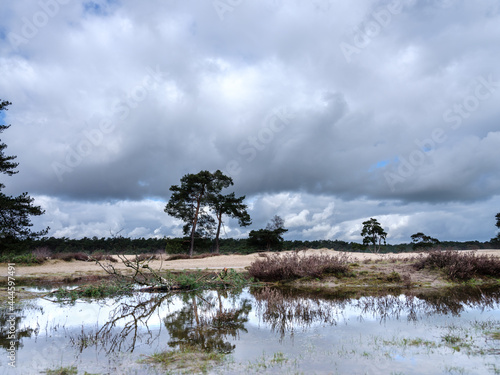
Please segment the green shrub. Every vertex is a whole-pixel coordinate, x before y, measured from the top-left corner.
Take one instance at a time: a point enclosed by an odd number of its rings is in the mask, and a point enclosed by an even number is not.
[[[386,277],[387,281],[392,282],[400,282],[402,280],[401,275],[397,272],[393,271]]]
[[[2,255],[0,258],[0,263],[12,263],[19,264],[32,265],[39,264],[43,263],[43,260],[41,260],[30,253],[25,253],[27,254],[12,254]]]

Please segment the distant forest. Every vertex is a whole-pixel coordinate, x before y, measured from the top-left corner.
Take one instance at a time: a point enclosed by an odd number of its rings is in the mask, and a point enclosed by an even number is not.
[[[187,253],[189,249],[189,238],[134,238],[118,237],[100,238],[96,237],[76,239],[64,238],[45,237],[33,240],[24,240],[14,245],[19,250],[31,251],[40,248],[44,248],[54,253],[77,252],[93,253],[98,252],[109,254],[134,254],[164,252],[171,254]],[[369,252],[367,247],[357,243],[337,240],[291,241],[284,240],[278,248],[271,249],[275,251],[328,248],[341,251],[358,252]],[[264,249],[251,245],[247,239],[229,239],[220,239],[220,252],[224,254],[238,253],[245,254],[256,252]],[[444,249],[458,249],[471,250],[491,248],[500,248],[500,242],[490,242],[468,241],[464,242],[442,241],[437,248]],[[412,242],[406,244],[382,245],[380,253],[397,252],[409,252],[414,250]],[[195,244],[195,253],[206,253],[213,252],[214,241],[210,239],[196,239]]]

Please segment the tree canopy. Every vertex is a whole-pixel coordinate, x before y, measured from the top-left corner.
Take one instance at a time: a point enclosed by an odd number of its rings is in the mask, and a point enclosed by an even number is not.
[[[39,237],[47,233],[49,228],[38,232],[31,231],[32,224],[29,216],[38,216],[44,213],[41,207],[33,205],[34,199],[29,196],[27,191],[15,197],[5,195],[2,191],[6,186],[0,181],[0,238],[4,244],[9,241],[26,239]],[[11,176],[19,172],[14,169],[19,165],[14,160],[17,156],[8,156],[3,152],[8,146],[0,141],[0,173]],[[12,103],[0,100],[0,111],[5,111]],[[0,134],[11,126],[0,125]]]
[[[416,250],[421,249],[430,248],[436,245],[440,242],[438,239],[428,236],[421,232],[418,232],[418,233],[411,235],[411,237],[413,244],[413,249]]]
[[[498,232],[496,237],[492,238],[491,241],[492,242],[498,244],[500,244],[500,232]],[[497,213],[495,217],[496,220],[496,224],[495,224],[498,229],[500,229],[500,213]]]
[[[275,249],[281,249],[284,240],[282,234],[288,231],[288,230],[284,228],[284,221],[279,215],[275,215],[267,225],[265,229],[254,230],[250,231],[249,236],[249,244],[256,246],[264,247],[268,250]]]
[[[195,237],[203,237],[210,236],[217,225],[216,242],[216,249],[218,252],[218,241],[223,214],[238,218],[240,225],[250,225],[250,217],[246,210],[246,206],[242,203],[245,197],[237,198],[233,193],[226,195],[219,194],[224,189],[234,184],[232,178],[225,175],[219,170],[213,173],[205,170],[195,174],[187,174],[181,178],[181,182],[180,186],[174,185],[170,187],[172,194],[165,208],[165,212],[172,216],[184,221],[183,231],[186,236],[190,231],[190,241],[189,256],[193,255]],[[216,214],[217,223],[211,214],[211,210]]]
[[[219,239],[221,226],[223,222],[223,214],[236,219],[238,219],[239,226],[247,226],[251,224],[250,216],[247,211],[247,207],[243,202],[245,195],[237,198],[234,192],[226,195],[219,194],[211,195],[208,200],[209,205],[215,214],[217,222],[217,227],[215,241],[215,247],[214,252],[219,254]]]
[[[386,245],[387,232],[383,229],[378,221],[374,218],[370,218],[370,220],[363,222],[363,226],[361,234],[364,238],[363,239],[363,245],[371,245],[371,251],[378,253],[380,249],[382,242]]]

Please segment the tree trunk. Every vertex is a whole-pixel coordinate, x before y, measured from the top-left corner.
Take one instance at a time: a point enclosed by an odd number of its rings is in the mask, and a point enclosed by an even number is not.
[[[220,229],[222,222],[222,213],[221,211],[218,215],[218,226],[216,234],[215,242],[215,246],[214,253],[219,254],[219,241]]]
[[[196,323],[196,326],[199,327],[200,325],[200,323],[198,311],[197,307],[196,296],[193,296],[192,298],[193,306],[193,310]]]
[[[193,256],[194,244],[194,238],[198,216],[201,202],[201,193],[197,201],[197,206],[194,219],[193,222],[191,236],[191,240],[189,252],[189,256],[191,257]]]

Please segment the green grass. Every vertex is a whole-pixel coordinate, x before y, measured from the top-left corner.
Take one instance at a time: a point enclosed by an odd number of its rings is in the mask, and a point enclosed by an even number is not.
[[[1,255],[0,258],[0,263],[12,263],[26,265],[35,265],[43,263],[43,262],[36,258],[33,254],[29,253],[25,253],[27,254],[11,254]]]
[[[204,272],[200,270],[196,271],[168,272],[162,275],[162,277],[183,290],[190,290],[226,288],[233,288],[240,289],[253,283],[253,280],[248,278],[242,273],[238,272],[233,269],[226,269],[226,271],[221,271],[217,273],[209,272]]]
[[[84,298],[96,299],[132,293],[132,284],[118,283],[113,283],[105,282],[105,283],[86,285],[71,290],[63,288],[60,288],[52,294],[59,300],[71,300],[73,301],[77,299]]]
[[[281,367],[289,361],[285,354],[281,352],[275,352],[272,357],[267,356],[264,352],[261,357],[253,362],[249,362],[246,368],[246,373],[251,373],[258,372],[264,370],[271,369],[277,366]]]
[[[402,339],[384,340],[382,342],[383,345],[388,345],[402,347],[421,347],[434,348],[439,347],[437,346],[439,345],[432,341],[421,339],[423,338],[400,338]]]
[[[54,369],[48,369],[43,372],[44,373],[48,375],[77,375],[78,371],[76,367],[74,366],[69,366],[67,367],[61,367]]]
[[[500,340],[500,331],[494,331],[496,332],[491,332],[487,334],[493,339],[496,340]]]
[[[156,353],[140,361],[143,363],[151,364],[160,366],[168,372],[173,371],[176,373],[191,374],[199,372],[205,373],[214,366],[221,363],[224,359],[225,355],[218,352],[208,352],[200,350],[193,346],[186,345],[181,347],[180,349]]]
[[[388,275],[386,277],[387,281],[392,282],[400,282],[402,280],[401,275],[397,272],[393,271]]]

